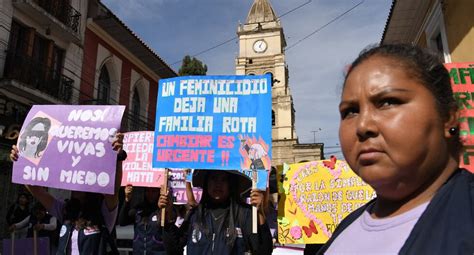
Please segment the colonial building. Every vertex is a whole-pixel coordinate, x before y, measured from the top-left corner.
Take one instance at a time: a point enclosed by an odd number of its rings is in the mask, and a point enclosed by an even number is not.
[[[239,38],[239,54],[236,60],[236,74],[241,75],[259,75],[268,73],[272,74],[272,146],[272,165],[275,166],[285,163],[295,163],[308,160],[318,160],[323,158],[323,143],[304,144],[300,144],[296,135],[295,122],[295,110],[289,84],[289,71],[285,59],[285,52],[286,42],[282,26],[271,5],[267,0],[255,0],[250,10],[245,24],[239,25],[237,33]]]
[[[9,205],[16,199],[17,193],[23,186],[11,184],[11,174],[12,164],[8,158],[12,145],[16,143],[20,128],[31,106],[35,104],[77,104],[79,97],[80,76],[82,67],[84,33],[89,1],[19,0],[1,0],[0,5],[0,170],[0,205],[0,228],[2,233],[5,228],[5,215]]]
[[[114,14],[100,2],[92,1],[89,10],[90,17],[85,30],[84,57],[81,82],[80,86],[81,94],[79,99],[82,104],[118,104],[127,106],[123,121],[122,130],[154,130],[157,93],[158,93],[158,79],[174,77],[178,75],[149,47],[138,37]]]
[[[77,1],[37,0],[1,0],[0,5],[0,192],[0,239],[4,235],[6,210],[15,200],[18,193],[24,186],[11,183],[12,164],[8,157],[12,145],[16,144],[21,126],[31,106],[37,104],[119,104],[128,106],[123,120],[122,131],[137,130],[153,130],[159,79],[178,75],[154,52],[144,43],[119,19],[98,0]]]
[[[390,12],[385,28],[381,42],[386,43],[398,42],[411,43],[421,46],[437,50],[447,63],[454,62],[470,62],[474,61],[474,18],[471,11],[474,10],[474,1],[470,0],[422,0],[418,1],[406,0],[394,0]]]

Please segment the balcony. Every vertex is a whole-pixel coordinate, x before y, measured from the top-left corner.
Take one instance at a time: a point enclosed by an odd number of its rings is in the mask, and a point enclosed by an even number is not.
[[[81,42],[80,30],[81,18],[81,13],[72,7],[67,1],[61,0],[13,0],[14,6],[34,19],[40,24],[44,24],[44,29],[49,29],[51,33],[70,41],[77,43]]]
[[[8,53],[5,68],[4,77],[2,78],[1,87],[13,93],[26,97],[39,103],[72,104],[72,99],[73,85],[74,81],[67,77],[52,69],[50,69],[41,64],[34,61],[29,57],[21,54]]]

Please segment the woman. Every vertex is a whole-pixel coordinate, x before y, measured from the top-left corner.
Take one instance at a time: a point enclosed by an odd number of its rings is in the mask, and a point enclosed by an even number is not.
[[[57,255],[68,254],[74,255],[83,254],[106,254],[107,244],[113,252],[118,253],[114,241],[111,236],[117,215],[118,193],[122,176],[122,161],[126,159],[126,152],[122,150],[123,142],[123,134],[117,133],[112,144],[113,150],[117,151],[117,161],[115,183],[115,190],[114,194],[103,194],[75,191],[71,192],[71,198],[65,202],[58,200],[46,191],[43,187],[25,185],[30,192],[62,225],[60,232]],[[18,148],[14,145],[10,155],[11,161],[17,161],[19,156]]]
[[[158,209],[158,200],[160,192],[159,188],[153,188],[149,187],[145,188],[145,200],[133,206],[132,201],[133,188],[130,184],[125,187],[125,200],[119,215],[119,225],[124,226],[134,223],[133,254],[148,254],[152,255],[166,254],[161,236],[162,230],[160,224],[160,212]]]
[[[56,250],[55,236],[52,236],[56,233],[57,225],[57,219],[53,216],[47,213],[46,208],[40,203],[36,203],[32,209],[32,213],[22,221],[18,223],[12,225],[10,228],[11,231],[15,231],[16,229],[27,228],[27,237],[31,238],[35,236],[34,234],[35,230],[38,237],[47,237],[49,241],[49,246],[52,252]]]
[[[16,203],[11,206],[7,212],[6,221],[10,229],[14,229],[14,234],[16,239],[26,238],[27,234],[27,227],[20,228],[13,225],[22,221],[30,215],[29,200],[27,193],[20,193],[17,198]]]
[[[169,194],[160,195],[159,208],[166,208],[167,221],[163,237],[167,251],[171,254],[178,254],[186,244],[187,254],[243,254],[249,251],[253,254],[272,254],[272,239],[269,228],[266,223],[263,209],[263,192],[255,190],[251,191],[251,204],[258,207],[258,234],[252,234],[252,211],[250,206],[244,203],[240,195],[251,187],[251,180],[234,171],[214,170],[196,170],[193,176],[193,186],[203,187],[203,194],[198,206],[192,209],[187,220],[179,227],[175,226],[168,196]]]
[[[339,108],[341,117],[339,134],[343,154],[354,172],[376,190],[377,198],[357,210],[344,219],[319,253],[324,254],[474,254],[474,175],[458,167],[461,149],[459,137],[459,116],[451,87],[449,74],[437,56],[411,45],[382,45],[365,51],[354,61],[346,76]]]

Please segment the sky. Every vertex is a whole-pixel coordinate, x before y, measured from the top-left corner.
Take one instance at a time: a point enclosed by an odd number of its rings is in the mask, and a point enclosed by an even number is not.
[[[325,155],[335,155],[341,159],[338,135],[339,119],[338,106],[344,78],[344,70],[357,56],[361,50],[366,47],[380,42],[391,5],[392,0],[269,0],[283,27],[287,43],[286,60],[289,70],[289,84],[293,97],[296,114],[296,130],[300,143],[325,143]],[[245,23],[250,8],[254,0],[103,0],[104,4],[108,7],[168,64],[177,72],[185,55],[194,56],[208,65],[208,75],[235,75],[235,60],[238,54],[238,41],[236,33],[239,23]],[[357,7],[325,27],[329,22],[361,2]],[[219,47],[218,45],[229,40]]]

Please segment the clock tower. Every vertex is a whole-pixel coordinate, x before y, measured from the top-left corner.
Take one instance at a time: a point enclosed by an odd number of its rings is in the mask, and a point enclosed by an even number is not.
[[[320,158],[322,145],[318,147],[314,143],[313,145],[319,148],[317,155],[308,156],[304,153],[299,156],[294,154],[298,151],[298,141],[295,128],[295,111],[289,85],[288,74],[288,68],[286,64],[284,51],[286,44],[284,33],[281,24],[268,0],[254,0],[250,10],[245,24],[239,24],[237,33],[239,40],[239,54],[236,60],[236,75],[260,75],[271,73],[273,81],[272,86],[272,165],[275,166],[285,163],[294,163],[303,160],[315,160]]]

